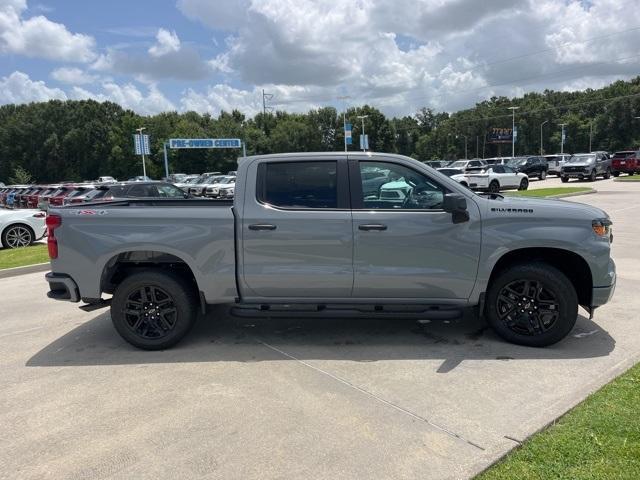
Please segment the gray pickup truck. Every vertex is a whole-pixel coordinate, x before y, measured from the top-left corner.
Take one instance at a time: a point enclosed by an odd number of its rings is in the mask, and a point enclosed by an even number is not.
[[[523,345],[546,346],[563,339],[575,325],[579,304],[591,314],[612,297],[616,283],[615,264],[610,257],[611,223],[606,213],[594,207],[566,201],[514,198],[493,194],[479,195],[416,160],[397,155],[370,153],[305,153],[248,157],[240,160],[234,200],[158,199],[130,200],[51,209],[47,222],[51,272],[46,275],[50,298],[84,303],[87,310],[110,304],[113,325],[125,340],[142,349],[164,349],[178,343],[207,305],[228,304],[233,315],[253,317],[349,317],[353,316],[431,319],[456,319],[466,307],[474,307],[503,339]]]

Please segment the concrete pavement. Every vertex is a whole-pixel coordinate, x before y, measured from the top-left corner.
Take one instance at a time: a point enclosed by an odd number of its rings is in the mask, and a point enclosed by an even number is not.
[[[600,181],[592,185],[601,193],[571,199],[605,208],[614,219],[614,257],[618,265],[619,283],[613,302],[597,311],[593,322],[581,315],[573,332],[563,343],[541,350],[506,344],[478,321],[466,319],[449,323],[377,320],[306,320],[264,321],[232,319],[220,311],[201,319],[192,334],[175,349],[162,352],[141,352],[127,345],[114,333],[107,310],[85,313],[74,305],[46,300],[46,285],[41,273],[0,280],[0,426],[0,478],[40,479],[277,478],[469,478],[640,359],[637,285],[640,280],[640,258],[636,246],[640,231],[632,213],[640,196],[640,185]]]

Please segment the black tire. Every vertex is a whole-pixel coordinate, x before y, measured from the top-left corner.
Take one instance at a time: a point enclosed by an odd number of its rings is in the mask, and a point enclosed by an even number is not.
[[[564,183],[565,183],[569,182],[569,178],[565,176],[562,176],[561,178],[561,182]]]
[[[611,177],[611,169],[607,168],[605,173],[604,175],[604,179],[610,179]]]
[[[588,181],[592,182],[596,181],[597,175],[595,170],[596,169],[592,170],[588,178]]]
[[[499,193],[500,189],[500,185],[498,181],[496,180],[492,180],[489,185],[488,190],[491,193]]]
[[[539,174],[539,180],[545,180],[546,178],[547,172],[544,170],[542,170]]]
[[[620,174],[620,172],[616,171],[614,173],[613,171],[613,176],[616,177],[618,177]]]
[[[35,240],[35,233],[30,226],[23,224],[13,224],[6,227],[2,233],[1,240],[3,246],[8,249],[20,248],[32,245]]]
[[[574,286],[563,272],[544,262],[532,262],[525,264],[515,264],[498,273],[489,286],[486,301],[486,320],[499,336],[512,343],[535,347],[549,346],[563,339],[573,328],[577,319],[578,300]]]
[[[147,350],[160,350],[170,348],[179,342],[188,332],[197,319],[198,301],[196,289],[188,280],[173,273],[154,269],[144,269],[129,276],[118,285],[113,295],[111,307],[111,315],[114,326],[123,339],[135,347]]]
[[[518,190],[527,190],[529,185],[528,179],[527,178],[523,178],[520,183]]]

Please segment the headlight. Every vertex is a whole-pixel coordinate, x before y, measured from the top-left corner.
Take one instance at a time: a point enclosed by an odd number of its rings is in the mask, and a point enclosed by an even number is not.
[[[592,221],[592,227],[595,234],[600,237],[605,238],[611,238],[612,227],[612,223],[610,219],[597,219]]]

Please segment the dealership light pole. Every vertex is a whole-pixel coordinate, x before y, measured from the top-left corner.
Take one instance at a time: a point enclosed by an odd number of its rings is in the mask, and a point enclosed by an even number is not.
[[[568,124],[564,123],[559,125],[561,126],[561,152],[559,153],[563,154],[563,150],[565,138],[565,126]]]
[[[467,136],[463,134],[460,134],[458,135],[464,137],[465,143],[465,160],[469,159],[468,158],[467,149]],[[457,135],[456,138],[458,137]]]
[[[346,100],[350,99],[352,97],[348,96],[340,96],[336,99],[344,101],[343,118],[343,125],[344,147],[344,151],[347,152],[347,145],[346,126],[346,111],[347,109],[346,104]]]
[[[589,152],[592,152],[592,144],[593,126],[593,119],[594,118],[590,119],[590,126],[589,145]]]
[[[145,164],[144,147],[144,143],[142,139],[142,132],[147,128],[145,127],[141,127],[136,129],[138,133],[140,141],[142,157],[143,171],[143,176],[146,177],[146,168]]]
[[[513,107],[508,107],[512,112],[512,158],[515,157],[515,110],[519,109],[519,107],[515,106],[511,106]]]
[[[548,120],[546,120],[540,124],[540,155],[543,155],[543,127],[547,122],[548,124]]]
[[[366,151],[366,147],[365,140],[365,134],[364,119],[369,117],[367,116],[369,115],[360,115],[356,117],[360,119],[361,119],[362,129],[362,134],[361,132],[362,138],[362,146],[363,146],[362,150],[365,151]]]

